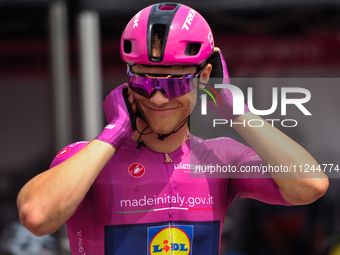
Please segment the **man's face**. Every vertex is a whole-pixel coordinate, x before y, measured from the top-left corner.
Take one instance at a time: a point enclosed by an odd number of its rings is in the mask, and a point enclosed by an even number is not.
[[[190,92],[184,95],[175,98],[169,99],[165,96],[161,90],[157,90],[153,94],[150,99],[142,96],[134,92],[134,97],[137,110],[142,116],[152,130],[159,134],[166,134],[178,129],[183,122],[190,114],[196,103],[197,97],[197,87]],[[183,75],[185,74],[196,73],[196,67],[190,67],[174,66],[170,68],[154,67],[147,67],[140,65],[136,65],[132,67],[132,72],[146,74],[153,74],[147,76],[151,78],[158,78],[157,74]]]

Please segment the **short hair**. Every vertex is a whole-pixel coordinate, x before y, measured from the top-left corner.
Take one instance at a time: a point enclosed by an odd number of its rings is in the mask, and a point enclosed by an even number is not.
[[[155,57],[160,57],[163,45],[164,37],[165,33],[165,29],[166,29],[165,25],[159,24],[160,25],[155,25],[153,26],[152,37],[152,42],[151,40],[152,48],[152,56]]]
[[[161,55],[164,39],[166,26],[161,24],[156,24],[153,26],[152,33],[152,38],[151,42],[152,50],[152,57],[160,57]],[[201,45],[200,43],[191,43],[187,45],[186,51],[186,55],[195,55],[199,52]]]

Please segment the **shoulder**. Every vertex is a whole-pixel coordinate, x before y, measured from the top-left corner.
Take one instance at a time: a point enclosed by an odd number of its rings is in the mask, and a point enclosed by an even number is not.
[[[231,138],[225,137],[221,137],[210,139],[203,139],[198,137],[192,136],[191,139],[191,149],[197,152],[202,151],[208,152],[209,151],[216,155],[220,158],[224,158],[230,162],[231,161],[236,163],[240,163],[246,160],[253,160],[257,155],[255,151],[250,147],[239,142]]]
[[[50,168],[51,168],[59,164],[72,156],[85,147],[89,142],[90,141],[78,141],[80,142],[73,143],[66,146],[56,155],[50,166]]]
[[[204,147],[207,149],[211,149],[228,150],[232,149],[233,150],[246,150],[251,149],[251,148],[231,138],[227,137],[221,137],[209,139],[205,139],[194,136],[191,136],[191,145],[192,147],[196,146],[200,147]]]

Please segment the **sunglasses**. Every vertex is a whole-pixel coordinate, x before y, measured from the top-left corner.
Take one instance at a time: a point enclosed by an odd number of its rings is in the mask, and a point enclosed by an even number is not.
[[[153,93],[157,90],[161,90],[165,96],[169,99],[175,98],[186,94],[193,90],[195,86],[192,79],[198,77],[204,68],[194,74],[177,75],[165,74],[153,74],[149,73],[145,74],[135,73],[131,71],[131,65],[129,65],[127,69],[127,73],[129,77],[129,87],[135,92],[142,96],[147,98],[151,98]],[[148,76],[154,77],[152,78]]]

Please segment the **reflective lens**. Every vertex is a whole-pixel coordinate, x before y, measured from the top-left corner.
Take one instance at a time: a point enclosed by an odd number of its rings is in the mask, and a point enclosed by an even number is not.
[[[166,74],[167,75],[161,75],[161,77],[166,77],[171,76],[170,78],[150,78],[145,76],[155,76],[158,74],[136,74],[131,71],[131,66],[129,66],[127,72],[129,79],[129,85],[133,91],[147,98],[151,98],[152,94],[157,90],[161,90],[168,99],[170,99],[181,96],[188,93],[195,88],[193,83],[192,78],[196,78],[201,72],[201,70],[195,74],[189,74],[184,76],[182,75],[179,76],[175,75],[176,78],[174,78],[170,75]],[[182,77],[178,79],[177,77]]]

